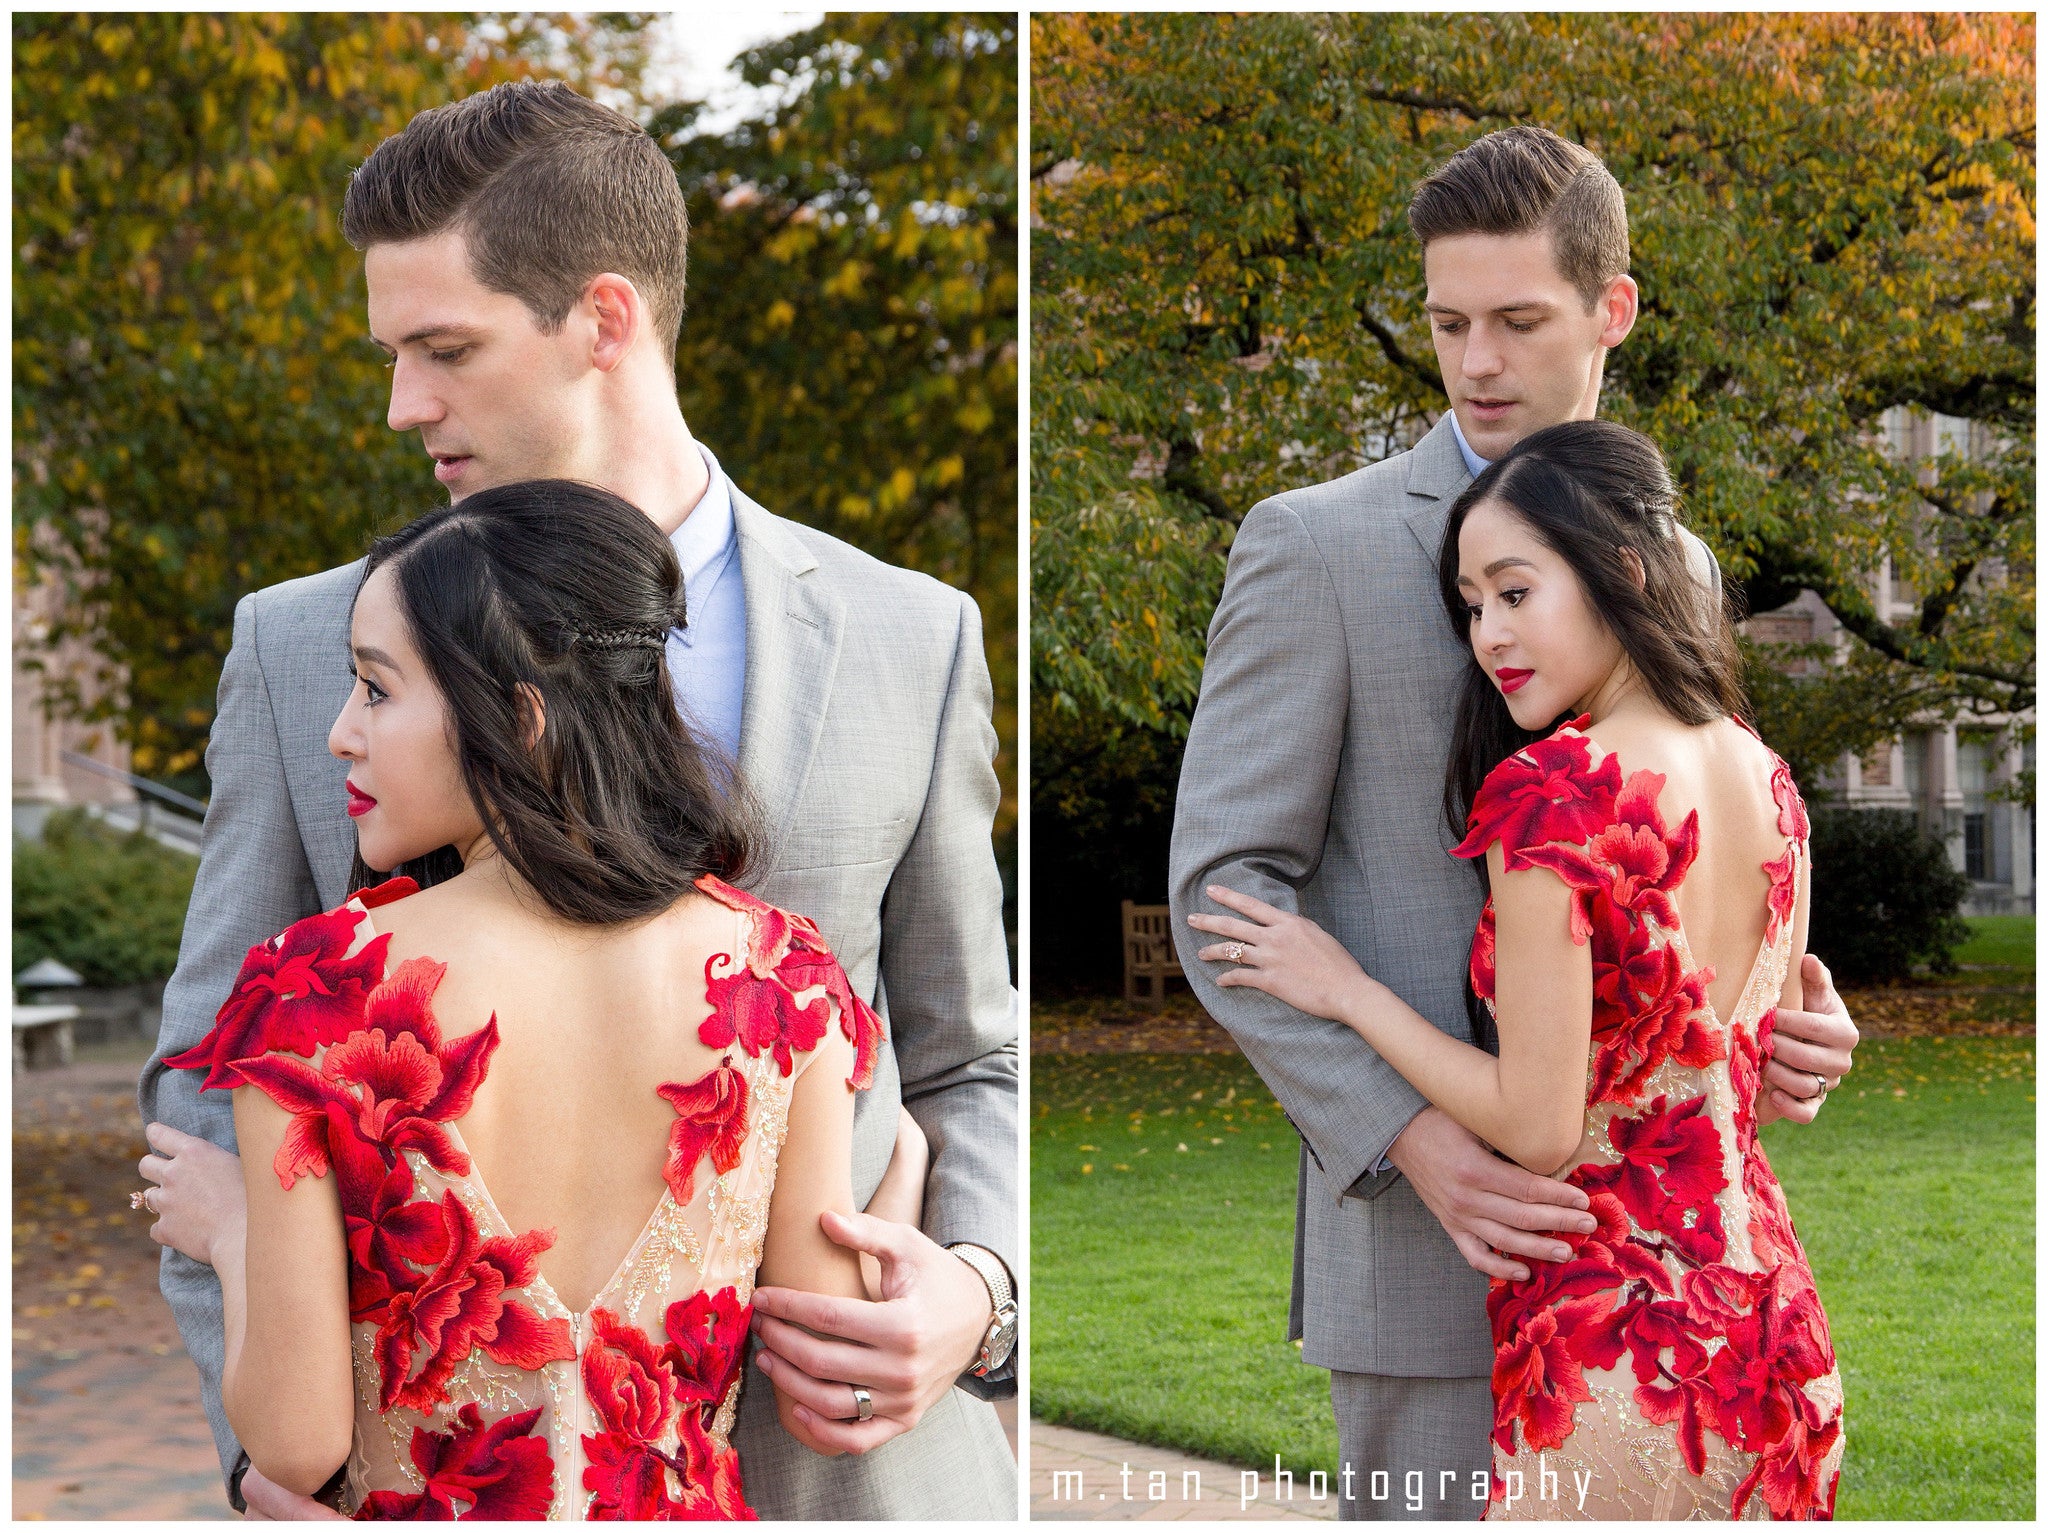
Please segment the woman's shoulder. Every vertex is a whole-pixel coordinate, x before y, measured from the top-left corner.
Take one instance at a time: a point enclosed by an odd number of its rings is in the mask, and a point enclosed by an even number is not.
[[[858,994],[815,923],[708,874],[696,880],[696,888],[711,900],[748,918],[744,960],[732,954],[727,972],[707,968],[707,998],[713,1010],[699,1037],[714,1049],[735,1042],[754,1056],[771,1049],[786,1076],[793,1072],[795,1053],[809,1053],[824,1041],[832,1012],[836,1014],[841,1032],[853,1044],[853,1065],[846,1084],[859,1090],[871,1085],[884,1028],[879,1016],[865,998]],[[829,1010],[817,1006],[820,998],[829,1003]]]
[[[207,1071],[201,1089],[226,1089],[242,1083],[234,1062],[277,1051],[310,1058],[319,1048],[342,1040],[360,1017],[370,992],[385,978],[389,934],[374,933],[369,911],[404,899],[418,887],[409,879],[395,879],[357,893],[333,909],[300,919],[276,935],[251,947],[209,1033],[195,1047],[164,1059],[167,1067]]]
[[[1616,802],[1623,786],[1618,757],[1585,731],[1589,720],[1582,715],[1558,726],[1551,734],[1516,751],[1489,771],[1470,809],[1467,835],[1452,854],[1473,859],[1483,855],[1497,839],[1511,860],[1525,849],[1555,842],[1582,843],[1614,821]]]

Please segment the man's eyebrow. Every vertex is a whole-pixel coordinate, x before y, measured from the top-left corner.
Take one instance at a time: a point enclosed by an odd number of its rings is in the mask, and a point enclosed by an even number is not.
[[[484,332],[478,327],[456,323],[442,323],[417,328],[404,336],[398,344],[407,345],[438,337],[461,341],[474,341],[482,337]],[[371,344],[389,354],[395,349],[390,345],[372,334],[368,338]]]
[[[357,646],[352,648],[352,653],[358,662],[366,662],[383,666],[397,674],[403,675],[402,669],[393,658],[379,648],[365,646]]]
[[[1555,309],[1555,305],[1546,300],[1532,298],[1494,306],[1489,312],[1503,314],[1531,310],[1550,312]],[[1437,301],[1425,299],[1425,311],[1462,315],[1465,311]]]

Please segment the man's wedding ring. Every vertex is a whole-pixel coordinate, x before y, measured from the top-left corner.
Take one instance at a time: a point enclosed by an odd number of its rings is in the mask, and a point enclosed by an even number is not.
[[[858,1421],[867,1422],[872,1418],[874,1411],[872,1396],[867,1389],[859,1386],[851,1386],[854,1397]]]
[[[1244,958],[1245,950],[1242,944],[1237,942],[1230,942],[1223,946],[1222,954],[1225,959],[1233,963],[1242,963]]]
[[[1813,1077],[1816,1083],[1816,1092],[1807,1100],[1813,1100],[1825,1097],[1829,1089],[1828,1084],[1824,1076],[1816,1072],[1809,1072]]]
[[[138,1210],[148,1209],[154,1213],[148,1202],[148,1189],[130,1191],[130,1203],[131,1209]]]

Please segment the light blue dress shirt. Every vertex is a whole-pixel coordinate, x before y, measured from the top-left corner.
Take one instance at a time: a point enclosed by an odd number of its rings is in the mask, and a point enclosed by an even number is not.
[[[1472,477],[1476,479],[1491,465],[1490,461],[1479,457],[1466,440],[1454,411],[1451,414],[1452,427],[1459,451]]]
[[[678,709],[699,734],[717,742],[734,763],[738,759],[746,663],[745,600],[730,485],[713,455],[698,444],[710,476],[704,495],[670,538],[683,572],[687,625],[670,631],[665,651]]]
[[[1467,443],[1454,411],[1450,417],[1457,445],[1468,471],[1475,479],[1490,466],[1490,461],[1479,457]],[[1375,1176],[1383,1174],[1393,1168],[1390,1160],[1384,1152],[1376,1164],[1369,1169],[1368,1175]]]

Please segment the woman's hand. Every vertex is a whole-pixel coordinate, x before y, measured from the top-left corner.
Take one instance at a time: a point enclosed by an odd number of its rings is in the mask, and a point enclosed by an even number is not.
[[[1205,891],[1214,901],[1240,913],[1245,919],[1198,914],[1188,917],[1191,927],[1226,939],[1200,949],[1200,959],[1235,964],[1216,977],[1220,986],[1244,985],[1259,989],[1304,1012],[1353,1025],[1364,1001],[1379,988],[1340,942],[1311,921],[1222,886],[1210,885]]]
[[[245,1191],[239,1157],[205,1140],[160,1123],[150,1123],[144,1133],[154,1152],[137,1163],[142,1177],[157,1185],[146,1192],[146,1203],[157,1219],[148,1232],[153,1239],[207,1265],[216,1265],[215,1255],[224,1240],[242,1241],[246,1223]]]

